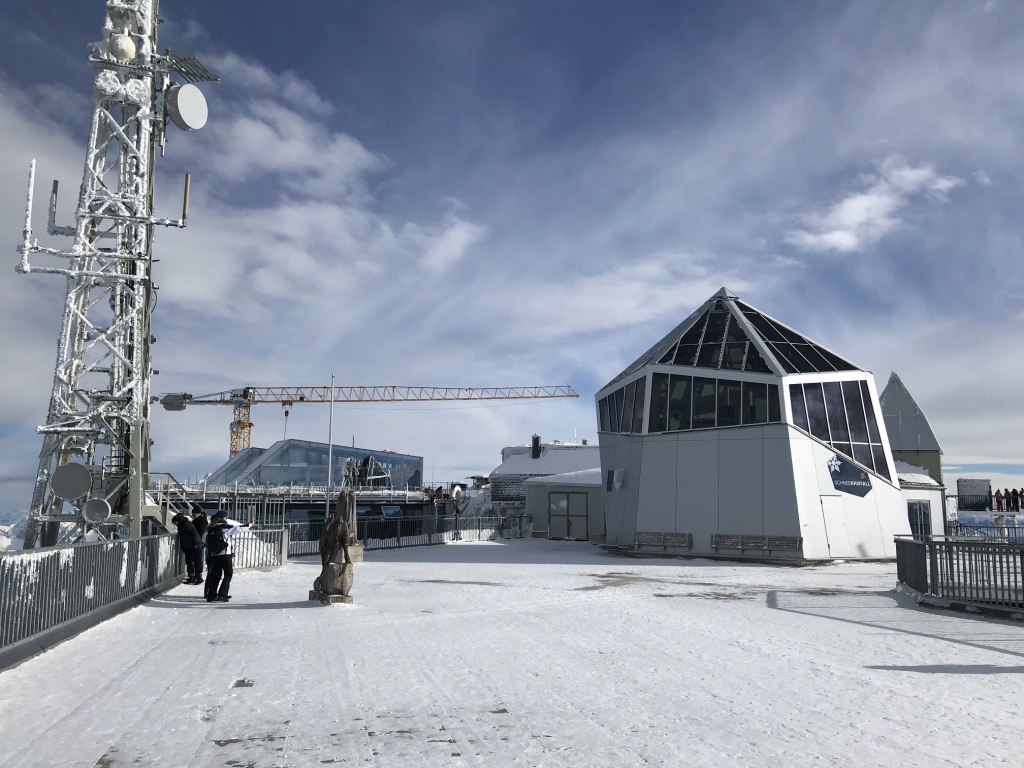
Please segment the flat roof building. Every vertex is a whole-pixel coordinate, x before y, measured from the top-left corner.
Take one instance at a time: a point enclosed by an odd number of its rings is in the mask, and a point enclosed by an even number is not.
[[[895,557],[894,534],[910,534],[907,515],[871,374],[748,304],[724,287],[596,394],[607,543],[640,550],[665,548],[699,555],[804,560]]]

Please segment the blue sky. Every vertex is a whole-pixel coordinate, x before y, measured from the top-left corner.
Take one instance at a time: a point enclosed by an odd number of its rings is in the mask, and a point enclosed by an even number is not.
[[[547,439],[596,438],[592,394],[721,285],[875,373],[880,387],[895,369],[929,418],[949,462],[1004,484],[1024,485],[1022,349],[1021,127],[1024,123],[1024,48],[1018,44],[1024,8],[1009,2],[945,3],[341,2],[217,3],[164,0],[161,46],[197,51],[225,82],[207,88],[211,121],[201,132],[172,134],[159,171],[158,209],[175,214],[183,171],[194,173],[190,228],[158,233],[157,391],[205,392],[245,384],[320,384],[336,372],[339,383],[480,386],[572,383],[585,395],[579,400],[480,407],[366,406],[337,409],[338,441],[422,455],[438,480],[491,470],[503,445],[525,443],[535,431]],[[0,270],[0,307],[10,363],[0,373],[0,483],[13,508],[27,497],[49,390],[64,286],[58,280],[14,275],[27,163],[38,156],[40,179],[61,178],[65,216],[82,169],[91,80],[83,50],[100,33],[101,2],[0,9],[1,231],[9,234],[11,270]],[[155,464],[185,478],[212,470],[226,455],[228,409],[196,409],[180,414],[155,413]],[[326,409],[312,406],[292,411],[289,436],[325,439]],[[255,444],[267,445],[284,432],[279,408],[254,409]]]

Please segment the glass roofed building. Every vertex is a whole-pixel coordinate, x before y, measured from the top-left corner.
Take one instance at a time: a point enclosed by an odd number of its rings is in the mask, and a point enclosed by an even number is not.
[[[910,532],[872,376],[844,358],[749,305],[724,288],[596,394],[608,543],[641,550],[802,560],[894,557],[893,534]]]
[[[276,442],[266,449],[253,447],[240,452],[209,475],[206,481],[209,486],[296,486],[325,485],[327,481],[328,444],[294,439],[287,439]],[[336,483],[340,483],[349,459],[355,461],[359,486],[401,489],[417,489],[421,487],[423,476],[423,461],[421,457],[387,451],[335,445],[332,451],[333,468],[332,475]]]

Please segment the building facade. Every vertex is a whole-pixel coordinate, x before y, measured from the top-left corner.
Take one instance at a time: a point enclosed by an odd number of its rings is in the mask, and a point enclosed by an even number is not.
[[[725,287],[596,394],[607,542],[617,546],[715,556],[800,560],[895,557],[894,535],[910,531],[872,375],[739,299]]]

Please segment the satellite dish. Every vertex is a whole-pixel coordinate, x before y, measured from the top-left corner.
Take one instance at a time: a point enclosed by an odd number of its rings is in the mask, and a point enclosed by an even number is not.
[[[166,104],[167,112],[174,124],[185,131],[203,128],[207,121],[208,113],[207,102],[201,90],[190,82],[182,85],[176,85],[169,88],[166,97]]]
[[[82,508],[82,517],[89,523],[93,525],[98,525],[103,523],[110,517],[112,512],[110,504],[107,500],[100,498],[90,498]]]
[[[78,463],[67,463],[57,468],[54,472],[51,479],[51,488],[55,495],[65,500],[70,500],[78,498],[87,493],[92,484],[92,473],[85,465]]]

